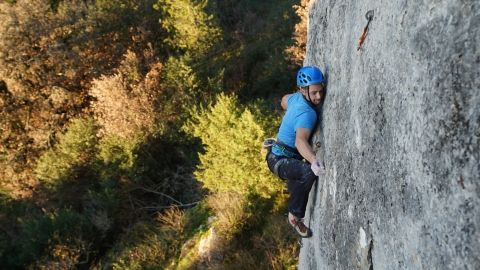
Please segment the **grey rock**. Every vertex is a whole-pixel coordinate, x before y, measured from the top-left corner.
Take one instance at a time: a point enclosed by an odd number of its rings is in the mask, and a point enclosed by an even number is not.
[[[328,92],[322,109],[320,125],[312,141],[318,147],[317,156],[324,159],[327,174],[318,180],[311,193],[306,218],[313,231],[312,238],[304,239],[300,254],[299,269],[480,269],[480,51],[480,1],[429,0],[419,1],[347,1],[317,0],[312,3],[309,16],[308,42],[305,65],[317,65],[325,72],[328,79]],[[369,9],[375,12],[361,50],[357,51],[358,40],[367,22],[364,15]]]

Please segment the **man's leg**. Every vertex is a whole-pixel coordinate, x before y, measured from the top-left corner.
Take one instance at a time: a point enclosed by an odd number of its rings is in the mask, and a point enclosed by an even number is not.
[[[298,218],[303,218],[305,214],[308,197],[309,193],[314,182],[317,178],[312,171],[309,164],[305,162],[295,159],[289,158],[283,160],[278,169],[279,176],[283,179],[288,179],[288,189],[290,192],[289,207],[289,212],[296,216]]]

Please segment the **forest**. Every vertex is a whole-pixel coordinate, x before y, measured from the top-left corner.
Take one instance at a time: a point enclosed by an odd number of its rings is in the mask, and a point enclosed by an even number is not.
[[[270,174],[260,149],[263,139],[275,136],[281,116],[279,101],[283,94],[295,91],[295,71],[302,65],[306,39],[308,0],[257,1],[249,0],[10,0],[0,3],[0,263],[4,269],[296,269],[299,245],[285,222],[286,204],[285,183]]]

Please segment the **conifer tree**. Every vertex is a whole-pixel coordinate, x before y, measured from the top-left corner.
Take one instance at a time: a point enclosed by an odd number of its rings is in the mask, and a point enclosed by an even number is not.
[[[245,194],[252,191],[266,197],[281,188],[282,183],[271,175],[266,166],[264,158],[260,153],[260,145],[265,135],[262,127],[248,108],[243,109],[239,107],[236,97],[223,94],[218,94],[216,103],[209,105],[206,109],[200,110],[199,114],[195,115],[193,120],[185,124],[185,129],[195,136],[201,139],[206,151],[200,155],[200,163],[195,174],[198,180],[202,182],[206,188],[214,192],[233,191]]]
[[[174,49],[194,54],[202,53],[216,42],[220,36],[220,29],[214,25],[212,16],[208,15],[204,10],[207,4],[207,0],[158,0],[157,4],[154,6],[161,14],[160,24],[163,30],[168,34],[163,41]]]
[[[92,118],[79,118],[71,121],[67,126],[66,132],[58,136],[58,143],[51,149],[45,152],[39,159],[35,170],[38,178],[49,184],[54,186],[67,179],[75,168],[84,165],[93,160],[96,151],[97,137],[97,126]]]

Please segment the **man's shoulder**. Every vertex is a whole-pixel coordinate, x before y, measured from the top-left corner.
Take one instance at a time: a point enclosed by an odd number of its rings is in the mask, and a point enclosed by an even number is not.
[[[298,102],[302,96],[302,94],[301,93],[297,91],[298,92],[296,92],[292,94],[291,95],[289,98],[289,100],[296,102]]]
[[[304,100],[302,95],[300,93],[300,95],[296,97],[295,96],[296,100],[292,100],[292,109],[296,111],[298,113],[305,113],[317,114],[315,109],[313,107],[306,103],[306,101]]]
[[[304,105],[303,98],[302,94],[300,92],[296,92],[289,97],[288,104],[296,107],[297,108],[302,107]]]

